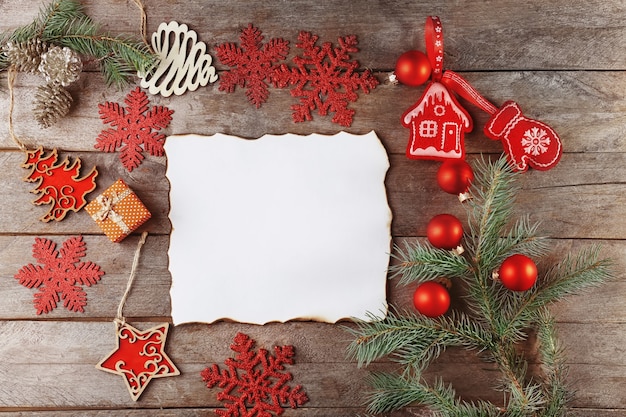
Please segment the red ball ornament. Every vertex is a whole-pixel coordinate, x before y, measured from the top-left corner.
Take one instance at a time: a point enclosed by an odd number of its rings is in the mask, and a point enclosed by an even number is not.
[[[525,291],[530,289],[536,282],[538,273],[536,265],[533,260],[526,256],[521,254],[516,254],[507,258],[501,265],[498,271],[498,278],[505,287],[513,291]]]
[[[403,84],[414,87],[422,85],[429,79],[431,72],[431,65],[427,56],[420,51],[412,50],[402,54],[397,60],[395,70],[394,72],[397,79]]]
[[[429,241],[434,247],[442,249],[451,250],[459,247],[463,234],[463,228],[462,224],[458,218],[449,214],[439,214],[431,219],[427,226],[427,237]]]
[[[450,305],[450,296],[447,289],[443,285],[433,281],[429,281],[421,284],[417,287],[413,296],[413,303],[416,309],[422,314],[429,317],[437,317],[443,315],[448,309]]]
[[[437,173],[437,182],[444,192],[461,195],[467,192],[470,185],[474,178],[473,170],[467,162],[461,159],[457,159],[455,160],[447,160],[442,163]]]

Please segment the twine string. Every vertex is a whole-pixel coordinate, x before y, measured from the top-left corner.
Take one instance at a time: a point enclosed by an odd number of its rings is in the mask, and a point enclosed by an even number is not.
[[[149,46],[147,39],[147,15],[145,9],[145,7],[142,0],[133,0],[135,4],[139,9],[141,14],[141,25],[140,29],[141,35],[145,44]]]
[[[27,152],[28,150],[26,146],[19,140],[15,134],[14,130],[13,117],[13,113],[15,100],[14,89],[14,85],[17,72],[15,68],[11,66],[8,71],[7,81],[9,93],[8,125],[9,134],[12,139],[21,151]]]
[[[138,242],[133,261],[126,289],[119,304],[116,317],[115,322],[122,325],[125,323],[125,319],[123,316],[123,309],[128,296],[129,296],[132,285],[135,278],[139,260],[141,250],[147,238],[148,232],[143,232],[139,241]]]

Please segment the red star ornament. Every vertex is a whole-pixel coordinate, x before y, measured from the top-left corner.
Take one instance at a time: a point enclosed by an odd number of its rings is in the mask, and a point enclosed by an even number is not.
[[[165,323],[144,331],[139,330],[126,323],[116,322],[116,333],[117,339],[116,348],[105,358],[96,365],[97,369],[123,376],[127,387],[133,401],[137,401],[144,390],[152,379],[180,375],[179,371],[164,351],[164,347],[168,332],[169,324]]]

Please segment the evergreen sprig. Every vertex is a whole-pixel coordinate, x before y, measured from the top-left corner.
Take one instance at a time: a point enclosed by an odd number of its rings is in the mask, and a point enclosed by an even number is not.
[[[557,338],[554,321],[547,308],[551,304],[599,285],[612,277],[610,260],[600,258],[600,249],[594,246],[571,256],[542,272],[536,285],[527,292],[511,292],[492,277],[492,273],[510,255],[519,253],[536,258],[546,255],[548,250],[547,240],[535,236],[539,224],[532,224],[527,215],[513,222],[515,197],[519,190],[516,183],[518,174],[511,169],[504,157],[494,162],[482,158],[474,165],[475,180],[470,190],[471,199],[465,203],[468,213],[468,227],[464,239],[465,254],[459,255],[453,252],[436,249],[418,242],[395,248],[395,263],[390,269],[390,279],[398,279],[398,286],[444,277],[465,282],[467,313],[454,312],[437,318],[430,318],[410,312],[391,311],[384,319],[371,315],[369,321],[356,321],[356,325],[347,328],[354,338],[348,348],[348,353],[360,367],[387,356],[402,365],[403,371],[398,374],[378,373],[372,376],[373,391],[368,400],[368,412],[378,413],[393,411],[413,403],[429,406],[437,416],[524,417],[564,417],[571,396],[565,384],[567,371],[563,349]],[[503,408],[487,402],[469,403],[457,400],[453,389],[439,381],[430,386],[422,379],[422,372],[450,346],[461,346],[479,353],[482,359],[495,363],[501,375],[498,387],[507,397]],[[529,329],[536,329],[544,377],[538,381],[527,375],[528,362],[518,348],[519,343],[527,340]]]
[[[82,5],[74,0],[56,0],[41,9],[38,15],[33,22],[10,33],[2,35],[2,44],[8,41],[23,42],[33,39],[39,39],[44,42],[69,48],[99,63],[102,72],[108,85],[114,84],[120,88],[127,84],[130,78],[138,73],[149,73],[155,64],[157,59],[148,46],[141,41],[136,41],[127,36],[114,36],[99,33],[98,25],[88,16],[84,13]],[[0,70],[7,68],[9,64],[6,54],[2,53],[0,57]]]

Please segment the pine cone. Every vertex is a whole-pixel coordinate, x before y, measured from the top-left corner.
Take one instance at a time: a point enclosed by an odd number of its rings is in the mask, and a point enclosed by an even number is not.
[[[45,128],[49,127],[55,123],[69,112],[73,99],[69,92],[59,84],[48,84],[44,86],[39,86],[35,96],[35,105],[33,110],[36,119],[41,126]]]
[[[67,47],[63,47],[53,46],[41,56],[41,61],[39,65],[39,70],[44,76],[46,80],[49,84],[53,84],[60,85],[64,87],[68,86],[79,78],[83,66],[80,58],[77,53]]]
[[[45,53],[48,49],[48,45],[36,37],[27,41],[21,42],[8,41],[3,48],[11,65],[18,71],[32,73],[37,72],[41,61],[41,55]]]

